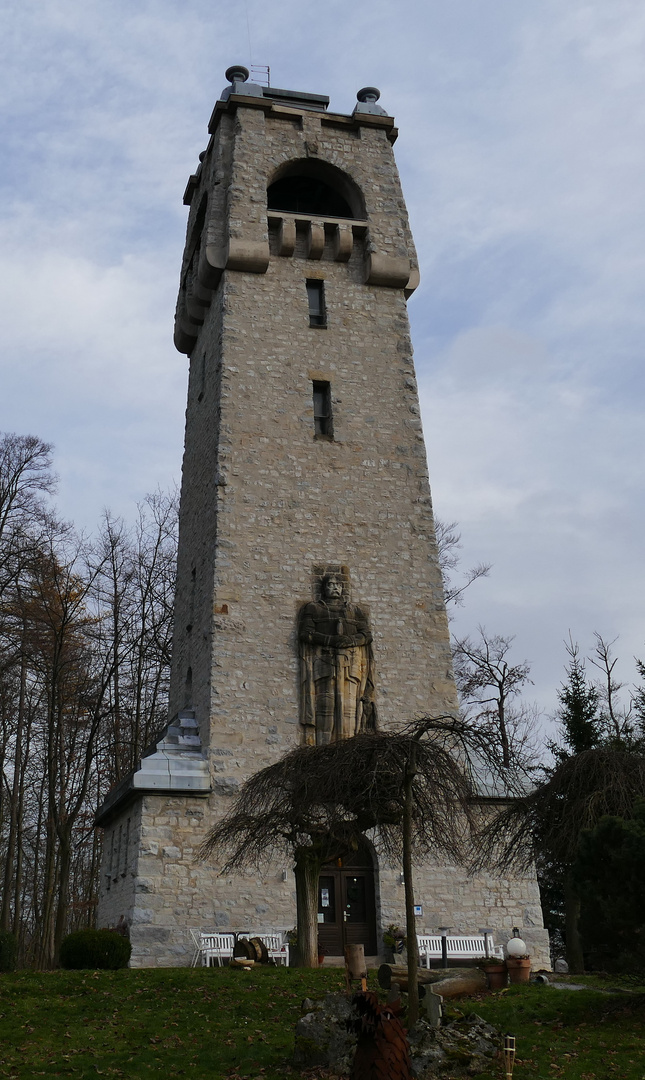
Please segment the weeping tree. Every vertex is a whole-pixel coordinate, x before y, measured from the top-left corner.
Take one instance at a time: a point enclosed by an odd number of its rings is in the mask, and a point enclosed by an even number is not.
[[[563,875],[567,958],[571,972],[584,971],[582,943],[579,932],[580,898],[573,871],[582,832],[596,827],[602,817],[608,814],[631,819],[635,800],[645,792],[645,754],[602,746],[588,749],[562,760],[531,792],[514,800],[490,821],[479,840],[479,864],[497,867],[500,872],[511,869],[526,870],[536,862],[559,866]]]
[[[390,861],[402,863],[404,872],[409,972],[409,1022],[415,1022],[418,1010],[416,938],[412,865],[430,851],[444,855],[452,861],[465,862],[472,856],[471,842],[476,830],[476,775],[484,765],[488,773],[501,774],[501,760],[485,735],[474,726],[449,716],[419,720],[396,732],[371,732],[326,745],[295,748],[279,761],[248,778],[230,811],[209,833],[200,850],[201,858],[216,857],[224,873],[251,865],[257,866],[280,853],[293,856],[297,891],[297,933],[302,965],[317,967],[317,938],[318,878],[323,865],[357,850],[366,832],[372,831],[378,851]]]

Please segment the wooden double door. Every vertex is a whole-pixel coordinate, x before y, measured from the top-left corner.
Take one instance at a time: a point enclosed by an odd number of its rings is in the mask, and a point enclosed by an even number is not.
[[[374,872],[372,865],[347,865],[346,861],[339,860],[340,865],[336,864],[323,868],[319,877],[318,900],[318,928],[319,944],[326,956],[343,956],[345,945],[363,944],[366,957],[377,954]],[[364,860],[357,856],[355,862],[363,861],[367,863],[368,857],[366,852]]]

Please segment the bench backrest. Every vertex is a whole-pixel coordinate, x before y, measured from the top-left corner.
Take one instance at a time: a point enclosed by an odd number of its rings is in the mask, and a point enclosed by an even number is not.
[[[201,948],[203,950],[224,955],[232,955],[235,941],[233,934],[221,934],[201,933]]]
[[[473,959],[486,956],[486,943],[483,935],[454,935],[446,937],[447,953],[448,957]],[[436,958],[442,957],[442,939],[440,935],[417,935],[419,954]],[[492,951],[492,940],[489,944],[489,951]]]

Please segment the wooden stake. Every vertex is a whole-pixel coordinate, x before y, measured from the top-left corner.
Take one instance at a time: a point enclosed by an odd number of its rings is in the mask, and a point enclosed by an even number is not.
[[[506,1080],[512,1080],[512,1076],[515,1057],[515,1037],[506,1034],[504,1041],[504,1053],[503,1051],[505,1070]]]

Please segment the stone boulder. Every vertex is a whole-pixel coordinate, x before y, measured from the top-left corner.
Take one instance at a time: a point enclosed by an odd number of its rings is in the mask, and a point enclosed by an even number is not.
[[[409,1034],[413,1075],[421,1080],[433,1077],[447,1076],[451,1078],[474,1076],[484,1071],[499,1052],[502,1040],[499,1031],[474,1014],[447,1021],[438,1028],[434,1028],[421,1019]]]
[[[305,1068],[325,1067],[340,1076],[349,1075],[357,1040],[355,1035],[348,1031],[347,1024],[351,1011],[351,1005],[344,994],[330,994],[320,1001],[306,1000],[303,1004],[304,1014],[296,1024],[294,1057],[293,1062],[296,1067]]]
[[[464,1016],[457,1012],[437,1029],[421,1018],[409,1036],[413,1075],[420,1080],[431,1080],[435,1077],[453,1078],[474,1076],[486,1069],[500,1050],[502,1041],[499,1031],[476,1015]],[[304,1014],[296,1025],[293,1065],[303,1069],[321,1067],[340,1077],[349,1076],[357,1040],[347,1029],[347,1021],[351,1013],[351,1004],[343,994],[330,994],[320,1001],[306,1000],[303,1004]]]

